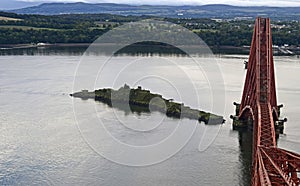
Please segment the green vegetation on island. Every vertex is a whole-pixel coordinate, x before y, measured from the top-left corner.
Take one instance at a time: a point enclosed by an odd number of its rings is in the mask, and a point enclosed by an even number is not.
[[[178,103],[174,102],[170,99],[164,99],[161,95],[152,93],[148,90],[145,90],[140,87],[134,89],[125,84],[124,86],[117,90],[109,89],[102,89],[96,90],[92,92],[85,90],[71,94],[70,96],[83,99],[93,99],[107,104],[110,106],[122,109],[126,104],[130,106],[131,111],[137,110],[139,106],[139,110],[144,112],[157,111],[165,114],[169,117],[194,119],[207,124],[221,124],[225,121],[222,116],[220,116],[191,108],[186,106],[182,103]]]

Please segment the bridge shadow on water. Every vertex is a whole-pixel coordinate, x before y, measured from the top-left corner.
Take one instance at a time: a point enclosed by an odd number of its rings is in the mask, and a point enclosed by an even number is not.
[[[239,130],[238,133],[240,154],[239,157],[239,161],[241,166],[240,185],[245,186],[249,186],[251,185],[252,161],[253,135],[253,131],[244,129],[246,130]],[[279,137],[279,135],[276,135],[276,143],[278,143]]]
[[[250,186],[251,184],[251,174],[252,156],[252,146],[253,138],[252,131],[248,131],[246,130],[244,131],[239,131],[238,133],[239,138],[240,152],[239,159],[241,166],[240,185],[246,186]]]

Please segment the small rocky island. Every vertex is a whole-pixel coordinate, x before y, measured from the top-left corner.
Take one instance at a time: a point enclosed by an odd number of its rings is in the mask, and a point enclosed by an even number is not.
[[[152,93],[148,90],[145,90],[140,87],[134,89],[125,84],[124,86],[117,90],[109,89],[101,89],[90,92],[88,90],[84,90],[69,95],[76,98],[87,99],[93,99],[104,103],[110,106],[119,108],[124,110],[124,105],[129,105],[131,111],[137,111],[144,112],[157,111],[165,114],[169,117],[194,119],[207,124],[221,124],[225,121],[222,116],[220,116],[194,109],[184,105],[183,103],[177,103],[170,99],[164,99],[161,95]]]

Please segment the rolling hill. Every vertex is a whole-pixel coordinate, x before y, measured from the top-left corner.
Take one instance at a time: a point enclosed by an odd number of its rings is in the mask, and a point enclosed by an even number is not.
[[[218,4],[213,5],[193,6],[178,6],[156,5],[132,5],[122,4],[102,3],[98,4],[80,3],[45,3],[40,5],[24,8],[12,10],[8,11],[20,14],[38,14],[47,15],[70,14],[102,13],[110,14],[125,15],[134,15],[136,16],[147,15],[164,17],[183,18],[209,18],[232,19],[251,19],[258,16],[269,17],[279,20],[300,20],[300,7],[260,7],[256,6],[248,7],[234,6]]]

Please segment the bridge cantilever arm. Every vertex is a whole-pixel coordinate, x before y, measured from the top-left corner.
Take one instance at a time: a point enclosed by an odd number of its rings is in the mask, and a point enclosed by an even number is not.
[[[289,178],[289,176],[284,173],[273,160],[265,151],[264,148],[259,147],[261,151],[263,156],[265,156],[267,161],[269,161],[269,162],[271,165],[281,177],[285,182],[287,185],[292,186],[297,186],[297,185],[293,180]]]

